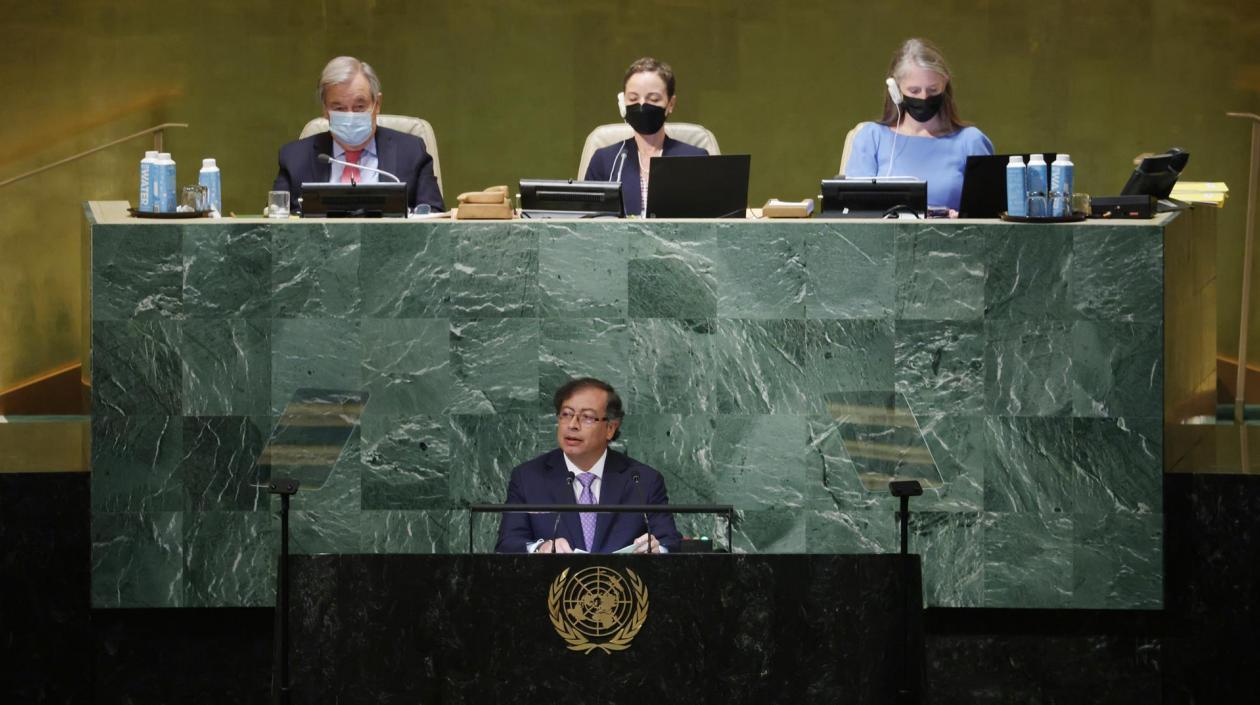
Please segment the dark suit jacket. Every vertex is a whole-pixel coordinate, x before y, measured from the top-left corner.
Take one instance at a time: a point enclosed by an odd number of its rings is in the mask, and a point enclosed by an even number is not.
[[[624,209],[627,215],[638,215],[643,211],[641,199],[639,163],[637,149],[633,136],[632,137],[622,143],[616,143],[597,150],[592,157],[585,176],[585,180],[594,181],[612,181],[620,170]],[[666,136],[662,156],[708,156],[708,151]]]
[[[518,466],[511,473],[506,500],[507,504],[574,504],[574,490],[570,484],[562,450],[556,448]],[[664,481],[660,472],[609,448],[599,494],[599,505],[636,504],[669,504]],[[539,539],[552,539],[557,514],[506,514],[502,515],[496,551],[503,553],[523,553],[528,544]],[[646,531],[642,514],[636,513],[598,514],[593,553],[610,553],[624,547]],[[648,515],[652,533],[671,553],[679,550],[681,538],[671,514],[653,513]],[[586,548],[579,515],[571,512],[562,514],[556,536],[565,538],[573,548]],[[639,474],[639,490],[635,486],[633,475]]]
[[[422,139],[405,133],[378,126],[375,133],[379,168],[395,175],[407,183],[408,201],[411,208],[421,203],[426,203],[438,210],[444,209],[442,197],[433,173],[433,162]],[[289,190],[292,208],[296,210],[302,182],[327,182],[331,174],[331,164],[320,163],[316,157],[320,154],[333,155],[333,140],[330,132],[324,132],[284,145],[279,151],[279,171],[272,190]],[[381,176],[380,181],[390,181],[387,177]]]

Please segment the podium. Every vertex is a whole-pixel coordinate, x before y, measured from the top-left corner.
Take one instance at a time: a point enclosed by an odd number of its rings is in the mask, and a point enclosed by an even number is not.
[[[916,695],[921,683],[922,606],[919,556],[873,555],[706,555],[634,556],[374,555],[293,556],[293,703],[689,703],[895,703]]]

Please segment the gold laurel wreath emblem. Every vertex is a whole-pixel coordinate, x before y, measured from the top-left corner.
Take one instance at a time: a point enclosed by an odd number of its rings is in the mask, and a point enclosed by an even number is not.
[[[551,584],[548,595],[548,606],[550,619],[556,631],[568,644],[568,649],[588,654],[595,650],[601,650],[605,653],[626,650],[646,621],[648,610],[648,591],[643,581],[630,569],[625,569],[635,600],[635,609],[629,620],[607,642],[594,642],[563,618],[562,597],[569,570],[567,567]]]

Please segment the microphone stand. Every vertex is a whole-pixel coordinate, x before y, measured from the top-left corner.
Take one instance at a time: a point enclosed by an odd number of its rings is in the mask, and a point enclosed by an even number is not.
[[[640,504],[647,504],[645,499],[644,492],[640,483],[640,472],[633,472],[632,478]],[[652,534],[649,519],[645,510],[642,515],[648,539],[648,553],[651,553],[651,546]]]
[[[557,512],[556,518],[553,527],[551,542],[551,554],[556,554],[556,540],[558,531],[558,527],[563,513]],[[576,475],[570,471],[567,475],[566,487],[571,495],[573,491],[573,484],[576,480]]]
[[[269,494],[279,495],[281,500],[281,541],[277,577],[277,591],[273,639],[274,653],[272,698],[275,705],[288,705],[290,701],[289,653],[290,649],[289,608],[290,587],[288,566],[289,560],[289,520],[290,498],[298,492],[298,481],[286,478],[275,478],[268,484]]]

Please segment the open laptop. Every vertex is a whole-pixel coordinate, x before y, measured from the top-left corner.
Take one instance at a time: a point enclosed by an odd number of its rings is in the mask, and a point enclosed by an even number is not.
[[[646,213],[648,218],[744,218],[746,214],[750,171],[750,155],[718,155],[714,156],[691,156],[655,157],[651,159]]]
[[[1006,168],[1013,153],[998,155],[974,155],[968,157],[964,171],[964,181],[960,200],[959,215],[964,218],[997,218],[1007,210],[1006,187]],[[1043,153],[1047,166],[1054,161],[1057,153]],[[1026,163],[1031,153],[1020,154]]]

